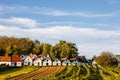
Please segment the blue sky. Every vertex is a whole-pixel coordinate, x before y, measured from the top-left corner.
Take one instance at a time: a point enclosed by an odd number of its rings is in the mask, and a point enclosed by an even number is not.
[[[120,0],[0,0],[0,36],[4,36],[4,35],[8,36],[23,37],[29,37],[34,40],[34,39],[38,39],[42,42],[46,42],[50,43],[54,45],[56,43],[60,40],[64,40],[76,43],[79,50],[80,55],[84,55],[88,58],[90,58],[94,55],[98,55],[103,51],[109,51],[114,53],[115,54],[119,54],[120,52],[120,4]]]

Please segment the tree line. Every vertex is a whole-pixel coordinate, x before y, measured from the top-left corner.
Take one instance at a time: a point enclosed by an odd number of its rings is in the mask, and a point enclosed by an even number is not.
[[[28,38],[17,38],[13,37],[1,36],[0,39],[0,56],[8,56],[15,55],[19,55],[23,54],[28,55],[31,53],[38,54],[36,55],[40,55],[42,54],[46,56],[48,54],[53,58],[51,59],[60,58],[73,58],[77,56],[78,56],[78,50],[75,43],[69,42],[62,40],[60,40],[57,44],[53,45],[52,45],[48,43],[40,43],[40,41],[38,40],[32,40]]]

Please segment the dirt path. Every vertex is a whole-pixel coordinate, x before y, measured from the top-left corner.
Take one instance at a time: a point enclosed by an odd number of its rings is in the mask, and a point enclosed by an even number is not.
[[[14,77],[8,80],[21,80],[32,79],[36,79],[46,77],[51,76],[59,72],[64,68],[61,67],[43,67],[35,71],[25,74]]]

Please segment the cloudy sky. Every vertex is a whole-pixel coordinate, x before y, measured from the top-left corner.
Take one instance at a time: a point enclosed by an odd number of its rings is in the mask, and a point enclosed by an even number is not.
[[[115,54],[120,54],[120,0],[0,0],[0,36],[7,36],[12,37],[10,36],[19,37],[28,37],[33,40],[36,39],[40,40],[42,42],[46,42],[50,43],[54,45],[56,43],[60,40],[65,40],[71,42],[76,43],[77,46],[79,50],[79,55],[84,55],[88,58],[90,58],[94,55],[98,55],[103,51],[109,51],[114,53]]]

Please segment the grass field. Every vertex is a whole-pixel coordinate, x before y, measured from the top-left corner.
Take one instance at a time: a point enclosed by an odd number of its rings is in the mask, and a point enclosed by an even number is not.
[[[2,72],[0,72],[0,80],[4,80],[10,77],[17,76],[19,75],[28,73],[35,70],[39,69],[41,67],[29,66],[24,66],[26,67],[13,68],[10,69],[6,71]]]

